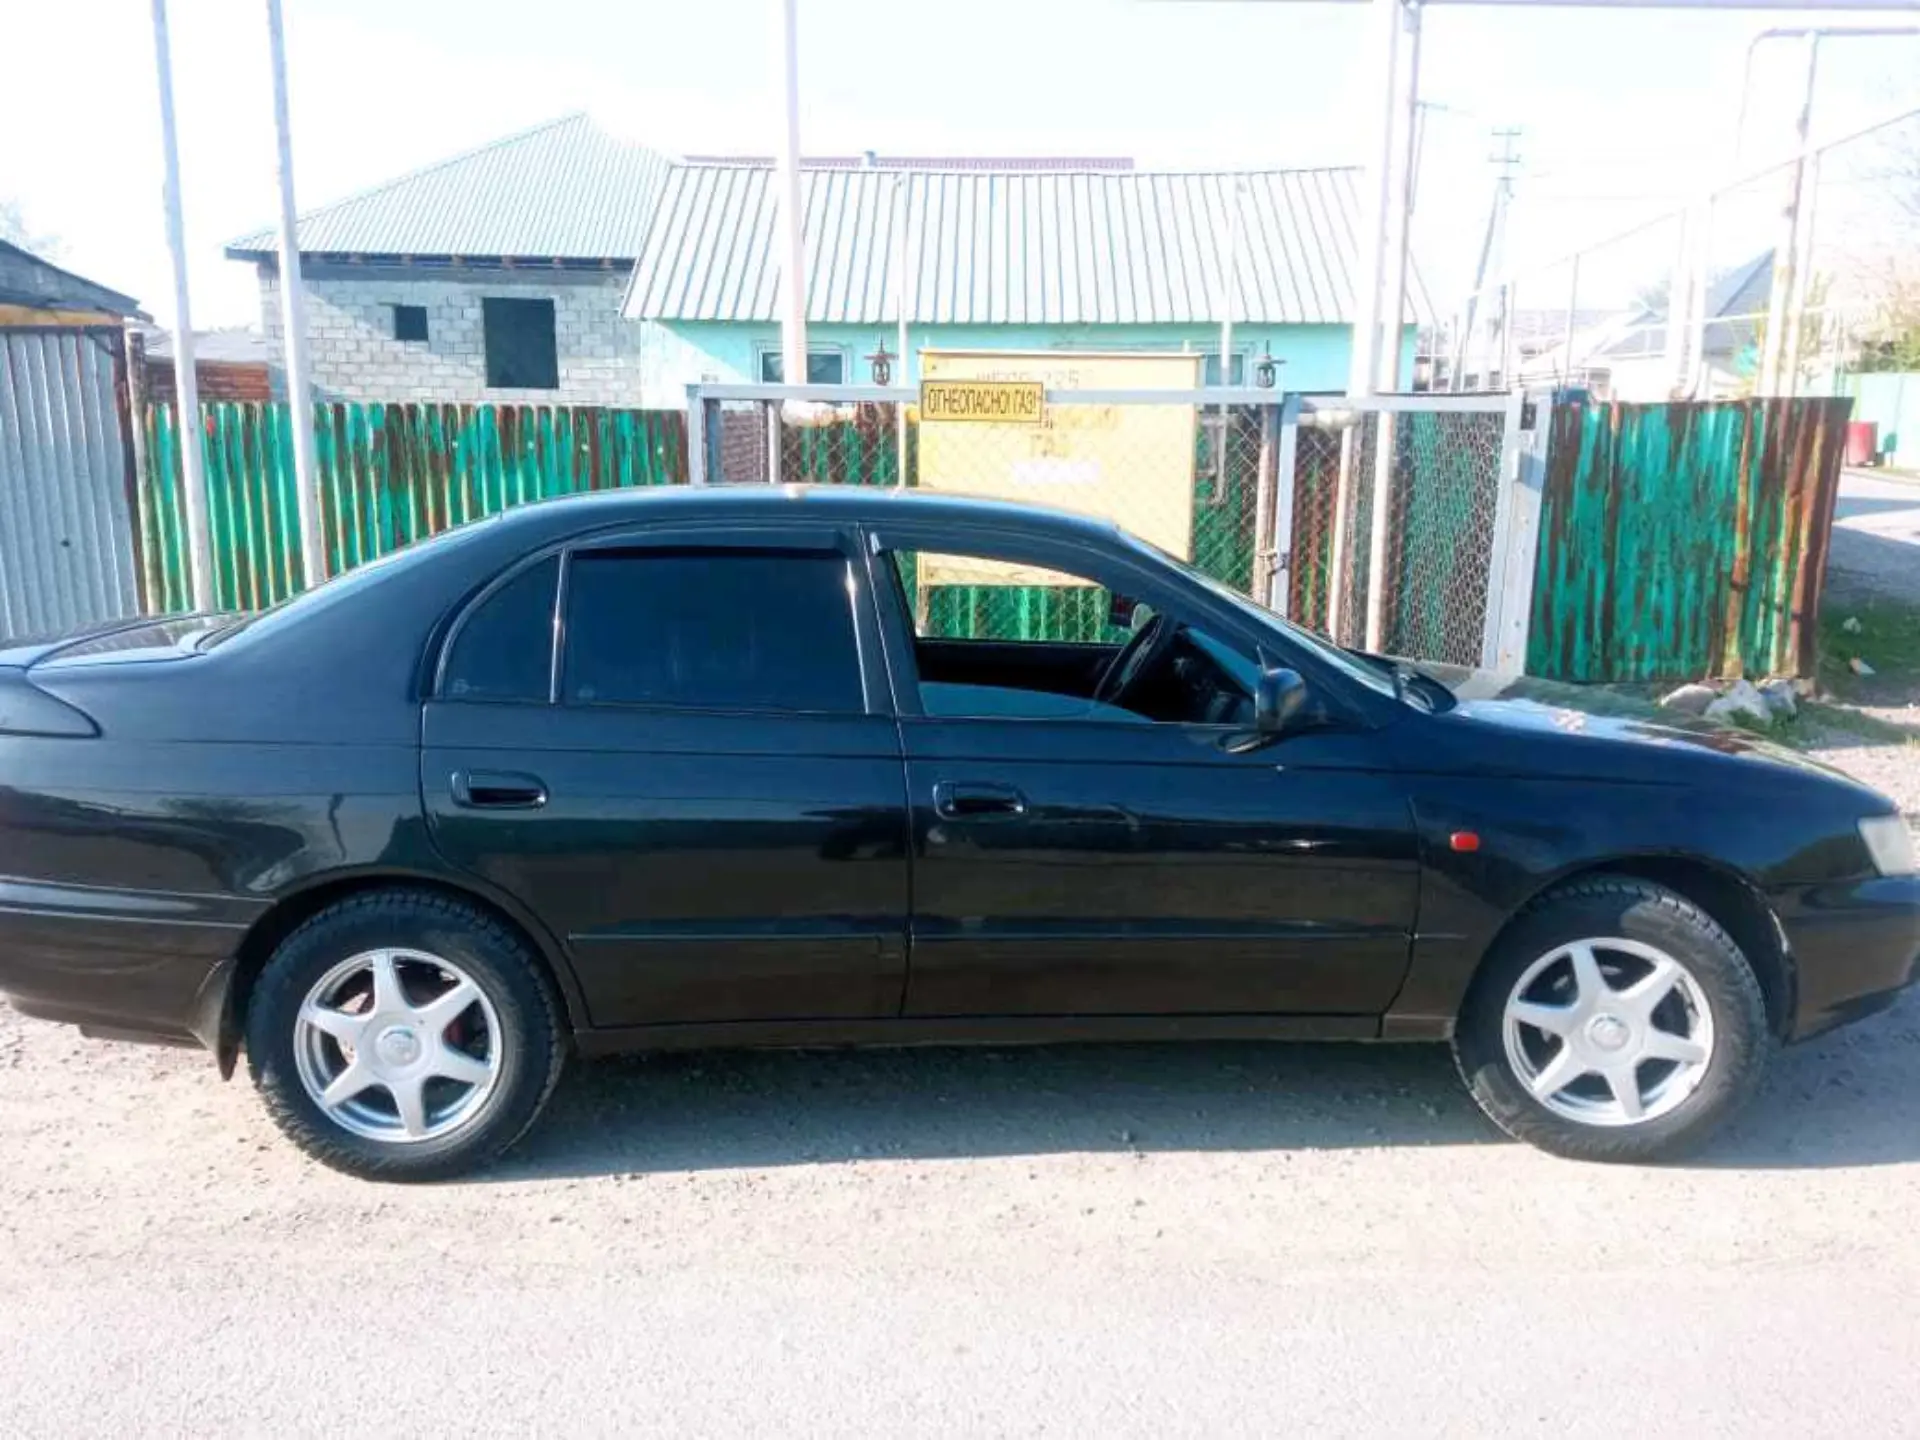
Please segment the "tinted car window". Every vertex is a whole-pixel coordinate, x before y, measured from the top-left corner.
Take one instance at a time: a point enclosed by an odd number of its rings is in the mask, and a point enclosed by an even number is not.
[[[557,557],[535,564],[496,591],[468,616],[455,638],[446,663],[441,693],[446,697],[471,700],[547,701],[551,682],[554,597],[558,571]]]
[[[633,551],[576,556],[568,577],[564,697],[574,703],[620,703],[728,709],[859,712],[864,706],[846,560],[836,554]]]

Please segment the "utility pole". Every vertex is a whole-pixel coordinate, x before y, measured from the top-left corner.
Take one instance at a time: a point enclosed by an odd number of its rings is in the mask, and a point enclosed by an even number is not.
[[[211,543],[182,211],[166,0],[151,0],[164,166],[164,198],[168,242],[171,256],[175,307],[174,358],[176,377],[177,433],[182,460],[185,520],[192,609],[205,613],[216,608],[210,557]]]
[[[784,235],[782,352],[784,382],[792,386],[807,383],[806,315],[807,311],[804,232],[800,170],[799,91],[797,45],[797,0],[771,0],[781,8],[782,28],[781,73],[784,119],[780,166],[780,216]]]
[[[266,0],[277,151],[277,174],[280,207],[279,226],[280,279],[287,395],[294,450],[297,518],[300,532],[304,587],[311,588],[326,579],[326,558],[319,511],[313,405],[308,369],[303,290],[294,192],[288,91],[281,0]]]
[[[1789,345],[1788,330],[1797,326],[1798,316],[1791,303],[1796,289],[1801,206],[1804,194],[1811,115],[1816,86],[1820,33],[1812,30],[1806,37],[1806,78],[1796,121],[1797,154],[1791,166],[1770,279],[1767,324],[1760,370],[1759,391],[1762,396],[1791,395],[1796,387],[1796,378],[1787,367],[1790,354],[1797,369],[1797,345]]]
[[[1492,137],[1500,146],[1500,152],[1488,157],[1499,168],[1473,285],[1468,297],[1461,333],[1455,340],[1455,357],[1448,389],[1458,390],[1471,356],[1477,328],[1479,306],[1487,276],[1495,270],[1494,259],[1499,255],[1504,270],[1505,227],[1514,187],[1514,178],[1521,158],[1515,147],[1522,132],[1517,126],[1493,129]],[[1503,309],[1501,324],[1510,323],[1504,312],[1506,286],[1502,285]],[[1487,360],[1490,367],[1491,345]]]

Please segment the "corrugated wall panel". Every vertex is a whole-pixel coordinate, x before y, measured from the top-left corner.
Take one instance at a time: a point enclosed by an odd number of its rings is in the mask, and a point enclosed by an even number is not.
[[[131,512],[128,499],[125,433],[117,384],[115,336],[82,330],[0,330],[0,637],[53,632],[139,612]]]
[[[313,407],[322,523],[329,573],[338,573],[447,528],[517,504],[589,490],[684,483],[688,479],[684,413],[498,405],[325,403]],[[222,609],[257,609],[283,600],[297,591],[299,542],[289,406],[280,402],[207,404],[202,409],[216,605]],[[147,416],[149,466],[140,488],[146,592],[153,611],[182,611],[190,601],[176,414],[172,406],[155,406]]]
[[[1599,682],[1812,673],[1817,659],[1817,619],[1850,400],[1810,399],[1555,408],[1542,514],[1526,671],[1549,678]]]

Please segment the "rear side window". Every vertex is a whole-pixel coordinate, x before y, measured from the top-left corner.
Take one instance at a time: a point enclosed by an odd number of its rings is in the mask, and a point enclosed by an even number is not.
[[[571,703],[787,711],[860,712],[864,707],[848,562],[838,554],[630,551],[576,555],[568,576],[563,697]]]
[[[555,595],[559,563],[557,557],[538,562],[494,592],[469,615],[455,637],[445,664],[441,694],[448,698],[482,701],[547,701],[550,695]]]

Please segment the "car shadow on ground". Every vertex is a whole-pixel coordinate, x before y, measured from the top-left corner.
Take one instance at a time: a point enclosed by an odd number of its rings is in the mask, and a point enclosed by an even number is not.
[[[1242,1151],[1509,1143],[1471,1103],[1442,1046],[1193,1043],[1003,1048],[676,1053],[574,1066],[541,1124],[489,1177],[494,1180],[816,1164],[862,1159],[997,1157],[1073,1152]],[[1756,1103],[1689,1164],[1710,1167],[1787,1168],[1887,1164],[1920,1160],[1920,1004],[1911,1001],[1853,1031],[1780,1052]]]

